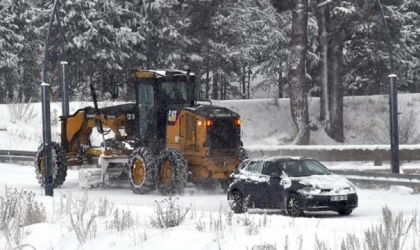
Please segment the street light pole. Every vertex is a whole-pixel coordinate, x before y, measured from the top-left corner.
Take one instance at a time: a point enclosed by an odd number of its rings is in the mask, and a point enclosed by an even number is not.
[[[45,174],[44,178],[45,188],[45,195],[49,196],[53,196],[53,176],[51,130],[50,98],[50,92],[51,88],[47,81],[47,73],[49,61],[49,45],[51,36],[51,32],[53,25],[55,19],[58,25],[61,45],[61,63],[62,99],[62,116],[69,116],[69,101],[67,92],[68,86],[67,80],[68,64],[65,56],[64,35],[60,20],[58,11],[60,3],[60,0],[55,0],[51,13],[47,35],[45,40],[43,69],[42,74],[42,82],[41,86],[42,100],[43,142],[45,165]]]
[[[398,114],[397,91],[397,77],[394,73],[393,55],[391,42],[390,35],[386,20],[383,11],[382,5],[380,0],[376,0],[379,11],[383,24],[386,37],[386,41],[389,57],[390,66],[389,73],[389,95],[390,117],[390,131],[391,153],[391,165],[392,173],[400,173],[399,148],[399,143]]]
[[[58,5],[59,0],[55,0],[50,18],[48,31],[47,36],[45,41],[43,70],[42,79],[41,89],[42,97],[43,137],[43,143],[45,171],[44,181],[45,189],[45,196],[53,196],[53,185],[52,162],[52,155],[51,134],[50,99],[50,84],[48,84],[46,79],[47,77],[48,57],[48,53],[49,45],[51,34],[51,28],[53,24],[54,20],[55,13]]]

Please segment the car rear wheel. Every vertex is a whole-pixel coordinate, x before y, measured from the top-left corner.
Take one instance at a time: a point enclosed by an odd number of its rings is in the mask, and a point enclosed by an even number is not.
[[[353,210],[354,209],[339,209],[338,212],[339,215],[343,216],[347,216],[351,214]]]
[[[246,201],[244,197],[241,192],[240,192],[236,190],[232,192],[231,196],[233,200],[233,203],[231,208],[234,212],[235,213],[245,213],[247,210]]]
[[[294,217],[298,217],[303,215],[303,211],[301,205],[301,203],[299,198],[296,194],[292,194],[287,198],[286,203],[286,211],[288,215]]]

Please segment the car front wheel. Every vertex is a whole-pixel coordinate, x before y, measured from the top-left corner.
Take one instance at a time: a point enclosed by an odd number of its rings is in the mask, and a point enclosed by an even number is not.
[[[241,192],[240,192],[236,190],[232,192],[231,196],[233,200],[233,203],[231,209],[236,213],[245,213],[247,210],[246,200],[245,199]]]
[[[298,196],[296,194],[292,194],[287,198],[286,203],[286,211],[288,215],[294,217],[298,217],[303,215],[303,213],[300,200]]]
[[[353,210],[354,209],[339,209],[338,212],[339,215],[343,216],[347,216],[351,214]]]

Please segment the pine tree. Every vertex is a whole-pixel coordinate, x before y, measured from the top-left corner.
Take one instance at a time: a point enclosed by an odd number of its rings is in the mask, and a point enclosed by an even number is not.
[[[288,6],[293,6],[292,13],[292,35],[290,55],[288,61],[288,66],[289,70],[288,75],[288,80],[289,84],[288,89],[288,94],[290,98],[290,105],[292,118],[297,129],[297,134],[294,143],[299,145],[304,144],[308,144],[310,139],[308,104],[308,91],[306,63],[307,62],[308,42],[308,36],[307,32],[308,28],[308,0],[300,0],[294,2],[294,5],[285,5]],[[282,10],[283,5],[279,6],[277,1],[272,1],[278,10]],[[286,1],[281,4],[289,3],[291,1]]]
[[[16,86],[18,84],[20,76],[19,73],[19,65],[21,62],[21,58],[19,58],[19,54],[22,50],[24,37],[20,35],[19,26],[20,21],[19,18],[19,13],[16,13],[15,3],[11,0],[5,0],[0,2],[0,78],[0,102],[3,103],[14,98]]]

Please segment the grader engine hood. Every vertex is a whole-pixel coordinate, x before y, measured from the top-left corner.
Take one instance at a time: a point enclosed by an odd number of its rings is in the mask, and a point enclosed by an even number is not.
[[[241,145],[240,137],[241,133],[241,124],[240,117],[237,113],[230,110],[226,108],[210,105],[208,106],[202,106],[187,108],[187,110],[195,114],[200,117],[203,121],[206,128],[206,136],[205,141],[203,146],[208,147],[213,150],[238,149]]]
[[[189,110],[196,114],[208,119],[221,118],[240,118],[239,114],[228,109],[224,107],[210,105],[206,106],[201,106],[189,108],[186,109]]]

